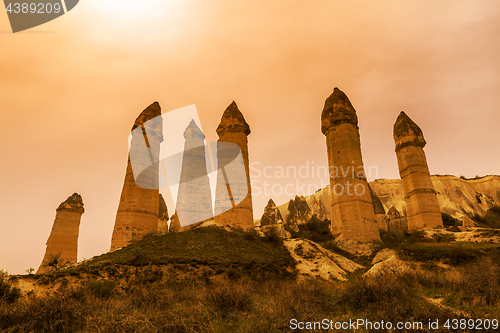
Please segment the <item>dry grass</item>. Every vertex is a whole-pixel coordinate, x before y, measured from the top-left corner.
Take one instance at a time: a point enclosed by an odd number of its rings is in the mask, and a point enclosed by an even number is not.
[[[345,320],[351,318],[392,321],[408,320],[425,322],[429,319],[446,319],[450,317],[450,313],[426,301],[422,296],[444,294],[453,295],[447,300],[448,305],[468,310],[478,306],[492,311],[500,305],[499,269],[497,263],[486,260],[448,272],[438,273],[423,269],[397,274],[382,275],[368,279],[360,277],[344,283],[315,279],[300,281],[276,278],[265,281],[255,281],[248,275],[235,277],[230,274],[209,277],[201,275],[187,280],[176,280],[173,275],[153,273],[155,268],[136,272],[136,276],[119,281],[89,280],[78,287],[62,286],[56,293],[43,297],[26,297],[0,307],[0,330],[7,332],[224,332],[289,332],[290,319],[294,318],[300,321],[316,321],[326,318],[337,320]],[[157,276],[149,281],[150,276]],[[483,317],[489,314],[482,312]]]

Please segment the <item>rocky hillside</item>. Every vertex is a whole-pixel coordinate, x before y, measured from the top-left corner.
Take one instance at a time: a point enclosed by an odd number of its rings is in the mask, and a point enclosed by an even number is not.
[[[432,179],[434,187],[438,194],[438,200],[442,212],[446,213],[459,220],[465,225],[472,225],[473,221],[469,218],[476,216],[484,217],[488,209],[500,205],[500,176],[494,175],[469,179],[448,175],[433,175]],[[331,213],[331,196],[328,186],[307,197],[297,197],[278,207],[286,225],[291,225],[305,223],[315,213],[320,220],[330,219]],[[369,183],[372,190],[372,198],[378,221],[383,219],[384,215],[387,219],[394,219],[405,215],[405,209],[404,196],[400,179],[379,179]]]

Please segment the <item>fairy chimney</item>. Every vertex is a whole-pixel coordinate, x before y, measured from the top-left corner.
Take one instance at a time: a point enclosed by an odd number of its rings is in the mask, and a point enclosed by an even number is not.
[[[77,263],[78,239],[81,216],[84,212],[84,205],[80,194],[74,193],[56,209],[56,215],[52,229],[46,244],[47,245],[45,255],[39,268],[37,274],[48,272],[58,265],[65,265]]]
[[[394,136],[395,146],[400,176],[402,181],[403,189],[405,195],[404,199],[406,204],[406,215],[409,231],[434,227],[443,226],[443,224],[436,192],[433,186],[425,154],[423,148],[426,144],[422,131],[404,112],[401,112],[398,117],[394,126]]]
[[[111,242],[111,250],[126,246],[148,233],[158,231],[159,198],[159,170],[158,166],[160,145],[163,140],[162,129],[163,125],[161,115],[161,107],[156,101],[145,109],[136,120],[132,128],[132,136],[124,184],[121,195]]]
[[[249,174],[249,164],[248,143],[247,136],[251,133],[250,128],[235,102],[233,101],[224,112],[220,123],[217,129],[217,133],[219,136],[217,152],[218,168],[218,172],[216,189],[215,212],[215,222],[219,225],[225,225],[249,229],[254,227],[250,177]]]
[[[374,244],[381,241],[368,184],[366,178],[362,159],[357,114],[347,96],[336,87],[332,94],[326,99],[321,118],[321,129],[326,138],[330,175],[330,189],[332,197],[331,230],[340,247],[351,252],[365,251],[371,249]]]
[[[177,198],[176,211],[179,222],[182,227],[186,226],[209,219],[213,217],[212,202],[210,183],[207,172],[205,145],[204,141],[205,137],[203,133],[196,124],[193,119],[184,132],[185,142],[178,194]]]

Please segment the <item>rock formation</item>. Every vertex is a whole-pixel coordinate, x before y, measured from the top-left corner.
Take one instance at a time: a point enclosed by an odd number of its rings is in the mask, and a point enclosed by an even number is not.
[[[298,225],[300,224],[307,223],[312,216],[311,214],[311,210],[308,205],[305,197],[301,196],[300,197],[296,195],[295,198],[290,200],[288,206],[287,212],[286,227],[287,227],[296,232],[300,231],[299,230]]]
[[[284,238],[290,238],[291,236],[290,232],[287,231],[284,226],[284,222],[280,212],[278,208],[272,199],[270,199],[264,210],[264,212],[260,220],[260,231],[267,235],[274,231],[279,237]]]
[[[220,123],[217,129],[217,133],[219,136],[217,153],[218,167],[218,173],[216,190],[215,211],[215,222],[219,225],[225,225],[249,229],[254,227],[250,177],[249,172],[249,164],[248,143],[247,136],[251,133],[250,128],[234,101],[233,101],[224,112]],[[240,164],[232,165],[238,152],[230,147],[235,145],[240,148],[244,167],[244,174]],[[223,143],[233,143],[228,145]]]
[[[402,111],[395,122],[394,129],[394,137],[399,170],[404,192],[406,205],[406,214],[409,231],[425,228],[430,228],[439,226],[443,226],[438,200],[432,182],[425,155],[423,148],[426,144],[421,129]]]
[[[158,181],[159,175],[158,163],[160,148],[160,144],[163,140],[162,129],[161,109],[159,104],[155,102],[145,109],[136,120],[132,128],[132,138],[123,189],[121,195],[111,242],[111,250],[125,246],[147,234],[158,230],[159,197]]]
[[[84,206],[82,198],[79,194],[75,193],[56,208],[56,215],[52,229],[46,244],[47,246],[45,254],[37,273],[44,273],[50,271],[52,268],[49,263],[56,265],[76,264],[77,260],[79,229],[81,216],[84,212]]]
[[[406,218],[393,206],[389,209],[389,210],[387,214],[387,229],[386,231],[392,234],[397,235],[404,235],[404,233],[408,231],[408,226]]]
[[[177,213],[174,213],[171,218],[170,221],[171,221],[169,229],[169,232],[179,232],[181,231],[181,227]]]
[[[331,227],[332,233],[341,247],[352,252],[369,250],[375,242],[380,242],[380,236],[375,218],[373,205],[365,174],[361,153],[360,140],[357,115],[347,96],[336,87],[333,93],[326,99],[321,118],[321,129],[326,138],[330,175],[330,185],[332,200]]]
[[[168,222],[169,218],[168,213],[168,209],[162,194],[160,194],[159,197],[159,202],[158,223],[158,233],[163,234],[168,232]]]
[[[213,217],[211,190],[207,170],[205,150],[204,135],[192,119],[184,133],[185,141],[179,187],[178,192],[176,208],[176,212],[181,226],[186,226],[209,219]]]
[[[448,175],[431,175],[433,186],[437,193],[440,210],[461,221],[464,226],[472,226],[473,222],[468,216],[473,217],[477,215],[483,218],[487,212],[495,206],[500,206],[500,196],[496,195],[500,192],[500,176],[492,175],[469,179]],[[402,218],[401,223],[405,223],[406,207],[401,179],[378,179],[369,183],[374,193],[381,202],[386,213],[379,229],[387,232],[392,219]],[[306,202],[310,209],[310,216],[316,214],[320,220],[331,219],[331,198],[329,185],[313,194],[305,197]],[[279,206],[278,207],[287,225],[289,217],[289,209],[290,201]],[[401,226],[403,231],[408,226]],[[378,206],[374,202],[374,207]]]
[[[297,275],[299,280],[306,279],[313,277],[320,277],[326,280],[330,280],[334,279],[342,281],[346,281],[349,274],[354,272],[364,267],[342,256],[332,252],[324,248],[320,245],[309,240],[296,238],[286,240],[283,242],[296,262]]]

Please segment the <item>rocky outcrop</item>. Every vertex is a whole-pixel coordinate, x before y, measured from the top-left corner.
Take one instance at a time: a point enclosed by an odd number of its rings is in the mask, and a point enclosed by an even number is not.
[[[296,223],[300,224],[308,222],[311,217],[315,214],[319,220],[331,219],[331,208],[332,210],[331,201],[331,193],[328,186],[327,188],[319,190],[315,193],[311,195],[304,197],[298,197],[300,198],[304,198],[309,210],[307,214],[308,218],[306,219],[298,219]],[[295,220],[294,216],[290,214],[290,210],[289,208],[290,202],[278,206],[286,224],[293,224]],[[292,208],[293,212],[296,207]],[[291,200],[295,202],[295,200]]]
[[[84,206],[82,198],[79,194],[75,193],[62,202],[56,210],[56,215],[51,232],[46,244],[47,246],[45,254],[37,273],[45,273],[59,266],[64,265],[75,264],[77,261],[78,241],[81,216],[84,212]]]
[[[287,227],[296,232],[300,231],[299,230],[298,224],[307,223],[312,216],[311,214],[311,210],[308,205],[305,197],[301,196],[300,197],[296,195],[295,198],[290,200],[288,204],[287,211],[286,227]]]
[[[330,174],[330,188],[332,200],[331,217],[331,231],[340,247],[351,252],[365,251],[373,248],[374,243],[381,242],[370,193],[364,170],[364,165],[362,160],[358,122],[356,112],[348,98],[343,92],[336,88],[333,93],[326,99],[321,118],[321,130],[326,137],[326,141]]]
[[[136,120],[132,128],[132,137],[124,184],[121,195],[111,242],[111,250],[126,246],[135,240],[139,239],[146,234],[158,231],[159,195],[158,177],[159,173],[158,165],[160,148],[160,144],[163,140],[162,130],[161,109],[159,104],[155,102],[145,109]]]
[[[372,266],[367,272],[362,275],[365,277],[372,277],[383,274],[386,275],[398,275],[402,273],[412,270],[408,263],[400,259],[395,251],[391,249],[384,249],[377,253],[372,261]]]
[[[404,235],[408,230],[408,226],[406,218],[393,206],[389,209],[389,210],[387,214],[387,229],[386,231],[392,234],[397,235]]]
[[[178,217],[176,213],[174,213],[171,218],[171,224],[170,222],[169,232],[180,232],[181,230],[181,225],[179,221]]]
[[[206,137],[192,119],[184,133],[185,141],[179,186],[178,191],[176,208],[176,212],[181,226],[187,226],[209,219],[213,217],[210,181],[208,177],[207,170],[204,139]]]
[[[357,270],[364,267],[340,255],[334,253],[311,241],[304,239],[290,239],[284,241],[284,244],[290,252],[291,255],[297,263],[296,267],[300,278],[320,277],[326,280],[331,280],[331,279],[343,281],[347,280],[347,276]]]
[[[234,101],[233,101],[224,112],[220,123],[217,129],[217,133],[219,137],[217,153],[218,167],[218,176],[216,188],[215,213],[215,222],[217,225],[238,227],[245,229],[250,229],[254,227],[250,177],[249,172],[249,165],[248,142],[247,137],[250,133],[250,128]],[[242,165],[236,162],[238,161],[239,152],[241,150]],[[240,148],[237,152],[232,146]],[[243,167],[245,171],[244,173],[240,172]]]
[[[500,206],[500,198],[496,194],[500,189],[500,176],[493,175],[471,179],[461,178],[450,175],[432,175],[431,179],[434,189],[436,190],[440,211],[446,213],[459,220],[466,226],[471,226],[471,221],[468,216],[478,215],[482,217],[486,214],[486,211],[494,206]],[[371,186],[381,200],[386,209],[394,206],[403,216],[406,215],[406,205],[404,201],[404,194],[401,180],[397,179],[380,179],[370,183]]]
[[[264,212],[260,220],[260,223],[261,227],[266,226],[277,224],[279,220],[283,221],[283,219],[279,210],[272,199],[271,198],[268,202],[268,203],[264,209]]]
[[[264,212],[257,226],[261,228],[257,230],[260,231],[265,235],[270,235],[271,233],[275,233],[281,238],[290,238],[291,234],[285,228],[283,219],[279,210],[272,199],[270,199],[264,210]]]
[[[158,233],[163,234],[168,232],[168,222],[169,218],[168,213],[168,209],[162,194],[160,194],[159,197],[159,202],[158,223]]]
[[[402,181],[408,227],[410,231],[426,228],[443,227],[443,224],[436,192],[433,187],[425,155],[423,148],[426,144],[422,131],[404,112],[401,112],[396,121],[394,128],[394,138],[399,170]]]
[[[500,197],[495,193],[500,192],[500,176],[493,175],[469,179],[448,175],[432,175],[431,179],[437,194],[440,210],[461,221],[464,226],[474,226],[473,221],[468,217],[476,215],[484,217],[487,211],[494,206],[500,206]],[[385,211],[384,219],[380,221],[379,230],[388,231],[388,225],[392,225],[391,230],[401,230],[395,233],[407,231],[406,219],[406,205],[404,201],[404,193],[400,179],[379,179],[369,183],[373,191],[382,204]],[[328,186],[311,195],[305,197],[306,202],[310,209],[310,215],[317,214],[320,220],[331,219],[331,195]],[[278,206],[286,224],[289,218],[289,208],[290,202]]]

